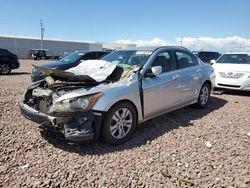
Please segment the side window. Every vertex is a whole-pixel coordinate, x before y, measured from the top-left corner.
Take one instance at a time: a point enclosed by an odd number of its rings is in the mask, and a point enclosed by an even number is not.
[[[105,52],[96,52],[96,59],[100,59],[101,57],[105,55]]]
[[[162,72],[165,73],[163,72],[168,72],[172,70],[176,69],[175,66],[174,62],[172,60],[170,52],[164,52],[159,54],[158,54],[151,65],[151,67],[157,66],[161,66],[162,68]]]
[[[177,52],[179,51],[175,52],[177,60],[178,67],[181,69],[189,67],[196,66],[197,64],[197,63],[190,54],[189,54],[185,52]]]
[[[212,60],[217,60],[220,55],[219,53],[211,53],[211,60],[214,59]]]
[[[82,60],[91,60],[96,59],[95,52],[90,52],[86,54],[82,57]]]
[[[206,61],[207,58],[206,53],[202,52],[199,53],[199,57],[202,61]]]
[[[215,54],[216,53],[210,52],[207,53],[207,58],[208,60],[212,60],[214,58]]]
[[[8,55],[8,52],[4,50],[1,50],[0,53],[0,55]]]

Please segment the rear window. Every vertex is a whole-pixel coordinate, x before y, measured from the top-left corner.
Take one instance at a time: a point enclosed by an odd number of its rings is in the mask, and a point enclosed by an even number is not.
[[[96,52],[89,52],[87,53],[83,56],[82,57],[83,60],[92,60],[96,59]]]
[[[219,58],[220,54],[215,52],[208,52],[207,55],[208,58],[216,60]]]
[[[59,60],[61,61],[59,62],[68,63],[76,63],[74,62],[79,61],[82,56],[84,56],[85,53],[78,52],[75,52],[71,53],[63,58]]]
[[[222,55],[218,60],[217,63],[221,63],[236,64],[250,64],[250,54],[226,54]]]
[[[0,52],[1,55],[15,55],[13,54],[7,50],[1,49]]]

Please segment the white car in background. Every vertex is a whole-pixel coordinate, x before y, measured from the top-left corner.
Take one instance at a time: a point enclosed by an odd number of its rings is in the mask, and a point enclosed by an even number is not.
[[[243,90],[250,91],[250,52],[229,52],[231,53],[226,53],[221,56],[217,61],[213,60],[211,62],[214,69],[215,75],[215,80],[214,87],[216,88],[220,88],[238,90]]]

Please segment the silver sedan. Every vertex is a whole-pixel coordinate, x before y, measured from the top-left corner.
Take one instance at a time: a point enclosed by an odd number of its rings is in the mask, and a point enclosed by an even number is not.
[[[65,74],[54,70],[44,71],[48,77],[45,80],[35,83],[28,88],[20,104],[21,110],[24,116],[38,123],[54,128],[63,133],[67,140],[74,142],[100,138],[104,141],[111,144],[120,144],[129,139],[135,130],[137,125],[156,116],[193,104],[200,108],[206,107],[208,103],[214,77],[213,69],[209,64],[205,64],[185,48],[168,46],[166,47],[141,47],[114,51],[95,62],[82,62],[79,69],[75,70],[79,72],[85,65],[89,72],[86,76],[86,69],[83,75],[74,76],[73,72]],[[92,64],[95,69],[91,71]],[[103,66],[94,66],[97,64]]]

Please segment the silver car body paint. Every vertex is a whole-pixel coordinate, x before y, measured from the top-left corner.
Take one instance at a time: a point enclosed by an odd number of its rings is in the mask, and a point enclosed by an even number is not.
[[[198,65],[181,69],[177,69],[169,72],[163,73],[157,77],[151,78],[143,76],[150,67],[157,54],[166,51],[174,50],[183,51],[183,48],[175,47],[177,48],[165,47],[160,48],[147,48],[155,52],[153,53],[145,64],[140,73],[134,73],[129,77],[114,83],[103,84],[87,89],[78,89],[73,91],[58,98],[56,102],[71,98],[83,96],[101,92],[103,95],[92,108],[93,111],[101,111],[106,112],[116,103],[123,100],[130,101],[136,108],[138,115],[138,123],[159,115],[197,102],[200,90],[204,82],[207,81],[214,83],[214,76],[212,66],[204,63],[197,58]],[[140,85],[140,78],[142,85],[142,96],[143,100],[141,100]],[[130,50],[148,50],[145,48],[134,48]],[[189,52],[188,50],[184,50],[184,52]],[[140,102],[143,101],[143,104]]]

